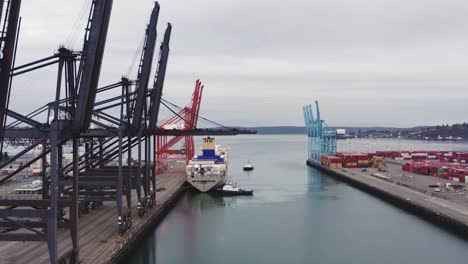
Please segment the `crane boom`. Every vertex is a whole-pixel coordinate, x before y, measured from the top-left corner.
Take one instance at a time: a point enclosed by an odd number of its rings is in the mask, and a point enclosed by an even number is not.
[[[133,115],[132,124],[133,128],[139,128],[141,124],[142,116],[146,101],[148,89],[148,85],[154,53],[155,46],[157,34],[157,30],[156,30],[160,7],[158,2],[155,2],[155,6],[152,12],[149,24],[146,31],[145,44],[143,51],[138,74],[138,82],[136,88],[136,101]]]
[[[169,45],[172,27],[170,23],[167,26],[164,36],[164,40],[161,44],[160,51],[160,56],[158,66],[151,96],[150,112],[149,127],[151,129],[156,129],[156,124],[157,124],[161,98],[165,77],[167,66],[169,54]]]
[[[113,1],[111,0],[94,0],[92,6],[83,48],[82,61],[80,67],[82,71],[80,75],[77,103],[76,109],[73,120],[73,127],[76,132],[84,131],[88,129],[90,124],[99,81],[100,74],[107,36]]]
[[[5,23],[2,30],[0,38],[0,47],[1,51],[0,64],[0,145],[3,141],[5,121],[7,111],[10,82],[10,73],[13,66],[14,51],[16,42],[20,8],[21,4],[21,0],[15,1],[6,1],[7,6],[5,16]],[[4,4],[1,0],[1,10]]]

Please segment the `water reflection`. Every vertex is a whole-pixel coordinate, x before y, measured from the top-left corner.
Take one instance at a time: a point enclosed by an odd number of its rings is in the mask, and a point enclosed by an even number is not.
[[[139,254],[135,256],[135,257],[132,262],[133,263],[156,263],[156,249],[157,251],[156,242],[156,237],[154,236],[149,236],[146,240],[145,238],[145,243],[141,243],[138,249]]]
[[[188,260],[192,260],[197,258],[197,253],[201,245],[199,241],[214,241],[216,238],[209,237],[211,229],[216,228],[217,222],[203,221],[209,215],[213,212],[218,212],[221,207],[234,207],[237,203],[238,197],[224,197],[207,193],[201,193],[194,190],[190,190],[180,199],[174,209],[155,231],[153,235],[149,236],[133,255],[137,257],[130,260],[131,263],[189,263]]]
[[[247,177],[251,177],[251,175],[255,172],[251,171],[243,171],[243,174],[247,176]]]
[[[326,191],[326,189],[322,183],[322,176],[320,172],[315,169],[311,168],[308,168],[308,188],[309,192],[315,193],[319,193],[323,191]]]
[[[313,168],[308,168],[308,187],[309,197],[315,200],[336,200],[340,198],[328,189],[330,187],[341,183],[336,181],[332,178]]]
[[[293,136],[258,136],[224,138],[219,141],[231,146],[230,167],[234,181],[244,188],[255,189],[254,197],[222,197],[190,191],[183,196],[156,229],[123,263],[183,263],[204,264],[220,263],[227,264],[250,263],[361,263],[365,264],[382,263],[433,263],[456,262],[467,258],[466,243],[400,210],[351,187],[315,169],[305,166],[304,155],[307,139],[303,135]],[[242,168],[247,158],[254,159],[255,172],[243,172]],[[366,152],[369,147],[366,141],[354,140],[353,149],[364,146]],[[384,140],[375,142],[375,148],[383,149],[393,141]],[[423,142],[415,144],[415,148],[432,149]],[[427,250],[427,248],[443,248],[443,254],[436,250]],[[433,148],[444,149],[439,144]],[[458,148],[466,148],[466,143]]]
[[[195,191],[189,191],[186,196],[188,200],[190,200],[191,207],[194,208],[198,208],[202,210],[214,207],[222,207],[226,206],[228,207],[235,206],[237,202],[237,197],[224,197],[219,195],[215,195],[210,193],[202,193]]]

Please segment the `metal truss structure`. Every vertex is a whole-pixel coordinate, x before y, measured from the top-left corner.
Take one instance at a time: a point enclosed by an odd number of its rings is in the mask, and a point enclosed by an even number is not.
[[[336,130],[328,128],[320,116],[320,112],[319,105],[317,101],[315,101],[316,109],[316,118],[314,118],[313,110],[311,105],[304,106],[303,109],[304,118],[307,131],[308,139],[308,159],[315,162],[320,163],[320,155],[335,155],[336,151],[337,143],[336,145],[337,135]]]
[[[169,160],[182,160],[188,163],[188,161],[192,159],[195,153],[195,149],[194,140],[192,135],[180,136],[176,136],[158,135],[157,137],[156,154],[156,172],[157,174],[161,173],[168,168]],[[178,129],[183,130],[189,130],[196,129],[199,117],[199,113],[204,86],[202,84],[200,80],[197,80],[195,84],[195,89],[192,96],[191,104],[179,110],[179,112],[162,121],[158,126],[159,129],[164,130]],[[175,149],[174,146],[181,141],[185,142],[181,148]]]
[[[235,129],[198,129],[194,126],[184,130],[160,130],[157,126],[159,110],[169,54],[169,46],[172,27],[168,23],[161,46],[153,86],[149,88],[157,35],[157,24],[160,7],[156,1],[145,34],[145,38],[136,81],[123,77],[118,82],[98,88],[113,0],[93,0],[89,13],[82,51],[73,51],[61,46],[54,55],[15,67],[15,61],[21,0],[0,0],[1,35],[0,40],[0,132],[1,146],[8,144],[22,146],[23,150],[0,162],[0,169],[6,168],[18,160],[28,159],[6,175],[0,177],[0,189],[35,163],[41,161],[40,176],[42,180],[41,195],[14,198],[4,195],[0,197],[0,227],[10,228],[15,231],[0,233],[0,241],[47,241],[51,263],[79,263],[79,216],[105,202],[115,204],[115,216],[119,232],[124,234],[131,226],[132,191],[137,197],[138,216],[142,216],[156,204],[156,156],[155,148],[157,136],[232,135],[252,132]],[[15,89],[12,81],[14,77],[53,65],[57,67],[55,94],[50,95],[51,102],[26,115],[20,113],[9,105],[11,91]],[[59,228],[69,228],[72,250],[58,257],[57,233]],[[70,162],[63,159],[65,149],[71,149],[72,157]],[[113,91],[119,96],[105,97],[105,91]],[[40,155],[34,152],[40,146]],[[118,161],[112,166],[112,160]]]

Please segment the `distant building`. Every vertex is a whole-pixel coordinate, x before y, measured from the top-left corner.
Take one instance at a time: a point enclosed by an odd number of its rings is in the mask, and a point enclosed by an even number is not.
[[[346,129],[336,129],[337,137],[338,139],[342,139],[351,138],[351,136],[347,134],[346,133]]]

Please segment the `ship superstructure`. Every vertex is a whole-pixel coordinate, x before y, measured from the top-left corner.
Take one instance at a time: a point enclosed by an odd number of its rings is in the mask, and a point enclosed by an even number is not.
[[[227,149],[217,145],[214,138],[208,137],[203,139],[201,149],[202,153],[190,160],[186,167],[187,179],[188,182],[197,189],[202,192],[206,192],[216,187],[224,184],[226,180],[228,162]]]

